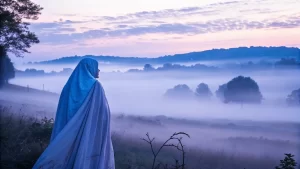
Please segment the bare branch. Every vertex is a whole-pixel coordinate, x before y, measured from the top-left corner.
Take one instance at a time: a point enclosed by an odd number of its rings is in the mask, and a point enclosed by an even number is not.
[[[185,154],[184,147],[182,143],[182,137],[178,137],[181,136],[186,136],[190,138],[190,137],[187,133],[183,132],[176,132],[168,138],[159,148],[157,151],[154,151],[153,145],[154,139],[153,137],[151,140],[149,133],[146,134],[147,138],[148,139],[142,139],[150,145],[153,156],[152,168],[150,169],[159,169],[160,166],[162,166],[162,164],[161,162],[156,165],[155,166],[158,154],[160,153],[164,146],[165,147],[174,147],[182,153],[182,165],[181,163],[180,165],[178,160],[175,160],[175,166],[173,166],[177,169],[184,169],[185,167]],[[176,140],[178,142],[177,145],[171,143],[171,144],[168,143],[172,140]],[[164,168],[167,168],[167,165],[165,165]]]

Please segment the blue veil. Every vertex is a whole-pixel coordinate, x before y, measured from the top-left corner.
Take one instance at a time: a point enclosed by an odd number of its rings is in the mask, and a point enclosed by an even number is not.
[[[98,68],[98,62],[92,59],[85,58],[79,62],[78,66],[74,70],[68,81],[62,91],[59,101],[50,143],[43,153],[41,155],[33,167],[33,169],[111,169],[115,169],[113,146],[112,147],[110,124],[110,109],[105,94],[104,90],[100,82],[95,79]]]
[[[74,115],[82,104],[92,87],[97,80],[95,78],[98,72],[98,63],[96,60],[89,58],[83,58],[78,64],[72,73],[63,89],[61,93],[57,110],[55,120],[55,122],[51,137],[51,142],[55,137],[62,129],[67,123]]]

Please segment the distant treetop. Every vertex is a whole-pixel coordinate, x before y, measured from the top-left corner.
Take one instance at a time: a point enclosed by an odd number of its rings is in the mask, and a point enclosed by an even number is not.
[[[232,79],[232,80],[228,82],[224,91],[224,101],[227,102],[246,103],[261,103],[261,102],[263,98],[258,85],[253,79],[249,77],[239,76]]]
[[[164,96],[171,99],[189,99],[193,97],[193,93],[191,89],[185,84],[181,84],[174,86],[174,88],[170,89],[168,89]]]
[[[210,99],[213,95],[211,91],[212,90],[210,90],[208,85],[204,83],[200,83],[197,87],[196,89],[196,93],[195,93],[198,98],[203,99]]]
[[[295,106],[300,106],[300,88],[295,90],[294,89],[291,93],[291,94],[288,95],[286,101],[288,105]]]

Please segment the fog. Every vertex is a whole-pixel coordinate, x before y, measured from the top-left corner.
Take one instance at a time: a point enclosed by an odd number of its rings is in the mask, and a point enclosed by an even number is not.
[[[62,71],[64,67],[65,68],[70,68],[74,69],[76,66],[76,64],[48,64],[50,65],[44,64],[22,64],[18,63],[20,64],[15,64],[15,66],[18,70],[22,70],[23,71],[26,69],[32,69],[43,70],[48,73],[52,71]],[[117,71],[124,72],[128,70],[129,69],[142,69],[143,67],[143,65],[131,65],[117,64],[103,63],[99,63],[99,68],[101,71],[102,72],[110,72]]]
[[[183,131],[191,135],[191,139],[184,139],[184,142],[191,147],[197,147],[210,150],[225,151],[226,153],[247,154],[261,156],[267,156],[278,159],[282,158],[283,153],[292,153],[298,156],[300,148],[300,111],[299,107],[288,107],[285,102],[286,97],[291,91],[300,88],[300,71],[285,70],[287,71],[257,71],[245,73],[231,72],[182,72],[128,73],[101,73],[99,79],[105,90],[110,106],[113,117],[112,122],[113,131],[137,139],[144,137],[147,132],[158,140],[164,140],[174,132]],[[201,82],[207,83],[213,93],[217,90],[219,86],[227,82],[238,75],[249,76],[257,82],[264,99],[261,105],[254,105],[224,104],[214,95],[213,99],[209,101],[189,100],[182,100],[174,101],[166,100],[162,97],[166,90],[172,88],[178,84],[186,84],[194,91]],[[59,95],[24,92],[1,91],[1,95],[0,100],[4,100],[13,105],[21,102],[26,105],[23,112],[31,112],[34,116],[39,117],[45,116],[54,117]],[[42,90],[44,84],[44,90],[52,92],[60,93],[69,76],[44,76],[42,77],[17,77],[11,80],[10,83],[22,86],[27,86]]]
[[[60,71],[64,69],[62,68],[70,68],[74,69],[76,66],[76,64],[29,64],[15,63],[15,67],[19,70],[32,69],[43,70],[48,73],[52,71]],[[144,64],[140,64],[136,63],[131,65],[118,63],[103,62],[99,62],[99,69],[103,72],[111,72],[116,71],[125,72],[130,69],[142,69],[144,66]],[[174,64],[178,64],[182,65],[189,66],[197,64],[201,64],[209,66],[221,66],[221,67],[228,64],[236,64],[247,63],[250,61],[248,57],[247,59],[236,59],[232,60],[228,59],[224,60],[218,60],[210,61],[212,60],[200,61],[180,62],[174,62]],[[262,58],[259,59],[253,58],[250,60],[254,63],[257,63],[263,60]],[[155,68],[163,66],[163,64],[158,64],[152,63],[154,64],[150,64]],[[279,60],[273,59],[268,59],[269,62],[274,62]]]
[[[244,74],[234,73],[195,73],[190,72],[186,73],[182,72],[152,73],[101,73],[99,80],[102,84],[106,92],[107,97],[113,113],[123,113],[143,115],[164,115],[189,118],[201,118],[206,117],[238,119],[263,120],[279,120],[300,121],[298,110],[300,109],[287,107],[284,102],[287,96],[291,91],[299,88],[300,84],[300,79],[295,77],[300,74],[300,71],[260,71],[262,72],[242,73]],[[248,105],[244,105],[242,109],[240,105],[231,104],[227,105],[222,103],[215,97],[209,102],[193,100],[181,100],[176,102],[163,100],[163,94],[169,89],[178,84],[187,84],[193,91],[202,82],[207,83],[213,93],[218,89],[218,86],[227,82],[238,75],[250,76],[257,82],[264,98],[262,105],[256,106]],[[65,76],[46,76],[44,77],[35,77],[17,78],[10,80],[11,83],[23,86],[27,86],[38,89],[43,89],[44,84],[44,90],[59,93],[69,77]]]
[[[188,133],[192,138],[183,138],[186,145],[195,148],[199,148],[203,150],[208,150],[223,151],[229,154],[238,154],[262,156],[266,156],[280,159],[283,153],[290,152],[299,156],[300,141],[299,131],[300,123],[256,122],[252,121],[220,120],[210,120],[206,119],[198,120],[186,120],[174,118],[168,118],[163,116],[149,117],[125,116],[119,116],[114,118],[112,123],[114,131],[136,139],[145,138],[145,133],[150,133],[150,136],[162,141],[167,139],[172,134],[176,131],[180,131]]]

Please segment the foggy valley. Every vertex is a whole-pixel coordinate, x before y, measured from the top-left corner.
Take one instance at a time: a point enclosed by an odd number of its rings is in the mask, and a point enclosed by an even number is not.
[[[125,0],[106,1],[92,0],[83,1],[77,0],[23,0],[0,0],[0,169],[275,169],[300,169],[300,15],[299,10],[300,0],[264,0],[260,1],[234,0]]]
[[[242,156],[265,157],[278,160],[282,158],[282,154],[289,152],[298,156],[300,152],[300,120],[299,107],[289,106],[285,102],[287,95],[300,86],[299,70],[270,70],[246,72],[242,73],[232,71],[228,72],[189,72],[177,71],[132,73],[110,72],[100,68],[103,72],[99,79],[105,90],[112,113],[112,129],[113,133],[135,141],[143,145],[142,139],[148,131],[158,142],[166,140],[172,133],[180,131],[188,133],[191,137],[183,140],[189,148],[210,152],[222,152],[229,155],[233,154]],[[5,100],[15,108],[14,112],[20,112],[19,107],[26,115],[41,118],[45,117],[54,118],[60,92],[68,77],[64,75],[57,76],[39,76],[17,77],[9,81],[13,84],[23,86],[22,93],[14,93],[14,89],[1,91],[1,100]],[[219,86],[240,75],[250,77],[256,81],[263,96],[262,104],[243,104],[233,103],[225,104],[217,97],[215,92]],[[194,92],[198,85],[203,82],[207,84],[213,95],[210,100],[186,99],[168,100],[163,97],[167,90],[179,84],[187,84]],[[27,85],[31,88],[47,91],[52,93],[34,92],[26,91]]]
[[[144,115],[167,115],[179,117],[184,113],[184,117],[199,118],[207,117],[226,118],[245,118],[253,120],[262,120],[266,119],[271,120],[298,120],[297,116],[298,107],[288,107],[285,102],[286,98],[292,91],[297,89],[300,85],[300,79],[296,77],[300,74],[300,70],[261,71],[257,71],[241,73],[235,72],[184,72],[180,71],[158,72],[132,73],[109,73],[105,72],[101,73],[99,80],[105,89],[107,97],[113,113],[120,113]],[[243,110],[244,113],[236,113],[242,107],[238,104],[225,104],[217,98],[215,92],[219,86],[229,81],[233,78],[241,75],[253,78],[258,84],[264,99],[261,105],[244,105]],[[18,77],[11,80],[12,84],[43,90],[56,93],[60,93],[69,76],[42,76]],[[181,84],[185,84],[190,87],[193,92],[200,83],[206,83],[213,94],[211,100],[200,100],[195,99],[189,100],[172,101],[166,100],[162,97],[168,89],[172,88],[176,85]],[[188,106],[188,112],[181,112],[186,109]]]

